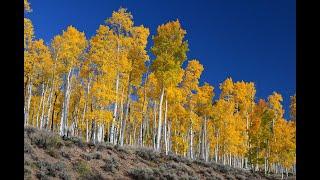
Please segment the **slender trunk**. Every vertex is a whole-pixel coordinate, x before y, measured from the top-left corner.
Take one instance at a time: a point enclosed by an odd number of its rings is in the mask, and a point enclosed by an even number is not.
[[[50,102],[48,101],[49,99],[49,97],[48,97],[47,103],[45,103],[46,98],[46,94],[48,87],[49,83],[46,83],[45,91],[44,92],[43,97],[43,101],[41,113],[40,120],[40,129],[42,129],[45,123],[44,120],[44,113],[46,104],[47,104]]]
[[[208,153],[207,148],[207,144],[208,146],[207,139],[207,118],[205,115],[204,130],[204,139],[203,137],[204,141],[204,158],[206,162],[207,160],[207,153],[208,155],[207,151]]]
[[[85,120],[86,119],[86,142],[88,143],[89,141],[89,124],[88,119],[84,118],[86,117],[85,116],[87,109],[87,105],[89,97],[90,87],[91,82],[91,78],[89,78],[87,86],[86,98],[84,107],[83,112],[82,118],[82,122],[84,122]]]
[[[44,99],[43,101],[44,97],[44,90],[45,92],[44,88],[44,84],[42,84],[42,89],[41,98],[39,106],[37,113],[36,122],[36,127],[39,128],[39,118],[40,110],[42,106]],[[41,123],[40,124],[41,126]]]
[[[266,175],[267,173],[267,158],[265,156],[264,161],[264,169]]]
[[[190,125],[190,141],[189,146],[190,158],[193,159],[193,135],[192,122]]]
[[[168,123],[168,129],[167,142],[168,152],[171,151],[171,141],[170,143],[171,139],[171,123]]]
[[[119,128],[120,129],[118,137],[119,137],[118,141],[120,144],[121,146],[122,135],[123,119],[124,112],[123,111],[123,105],[124,107],[123,103],[124,91],[124,87],[121,94],[120,110],[120,121],[119,119],[120,123]]]
[[[86,120],[86,141],[88,144],[89,140],[89,122],[87,118]]]
[[[50,115],[52,107],[52,101],[54,90],[54,86],[52,86],[49,97],[48,103],[49,105],[46,117],[45,118],[45,128],[48,129],[49,125],[48,127],[50,119]]]
[[[168,155],[168,151],[167,136],[167,97],[165,100],[165,107],[164,122],[164,136],[165,150],[166,155]]]
[[[118,96],[119,82],[120,76],[119,78],[119,73],[118,71],[116,78],[116,102],[115,100],[114,110],[112,123],[110,131],[110,143],[113,144],[114,144],[114,131],[115,123],[117,116],[117,112],[118,100]]]
[[[28,93],[27,97],[27,101],[25,105],[25,113],[24,111],[25,119],[25,125],[28,125],[30,109],[30,104],[32,96],[32,84],[31,79],[27,86],[27,91]]]
[[[137,144],[136,143],[136,128],[137,130],[135,123],[136,125],[135,119],[133,123],[134,125],[133,126],[134,130],[133,135],[133,145]]]
[[[125,135],[126,121],[129,121],[129,116],[130,100],[131,100],[130,96],[131,92],[131,88],[130,84],[128,84],[127,95],[127,100],[125,112],[125,118],[123,120],[121,130],[121,136],[122,134],[120,141],[120,145],[123,146],[124,138]],[[129,76],[129,80],[130,82],[130,78]]]
[[[217,134],[217,138],[216,151],[216,162],[219,162],[219,129],[216,131],[218,131]]]
[[[143,130],[142,141],[142,146],[144,146],[145,139],[146,139],[148,138],[144,136],[147,136],[148,128],[148,122],[146,116],[146,112],[148,108],[147,99],[147,92],[146,85],[148,81],[149,66],[148,66],[146,74],[146,77],[144,87],[143,101],[142,114],[142,119],[144,123],[145,127]]]
[[[153,148],[156,149],[156,126],[157,112],[157,103],[155,100],[154,105],[154,115],[153,130]]]
[[[90,138],[91,142],[94,142],[95,138],[95,134],[94,131],[95,127],[95,123],[93,119],[92,118],[91,129],[91,136],[90,134],[91,137]]]
[[[159,105],[159,110],[158,125],[158,131],[157,135],[156,150],[159,151],[160,151],[161,135],[161,129],[162,113],[162,106],[164,94],[164,88],[163,86],[161,93]]]
[[[203,160],[205,160],[205,131],[206,117],[204,117],[203,123],[201,127],[201,136],[199,144],[200,142],[200,158]]]
[[[142,142],[143,130],[143,122],[141,122],[140,127],[139,140],[139,146],[142,146]]]
[[[68,109],[70,93],[70,82],[72,70],[72,68],[71,67],[66,78],[66,82],[65,91],[64,100],[62,108],[61,120],[60,125],[60,135],[62,136],[66,135],[67,132],[66,132],[68,113]]]
[[[51,120],[51,130],[53,133],[54,128],[53,130],[54,126],[54,113],[55,107],[54,109],[57,100],[57,96],[58,96],[56,92],[55,95],[55,99],[53,105],[52,115]]]
[[[208,145],[206,147],[206,152],[205,161],[208,162],[209,160],[209,158],[210,146]],[[208,144],[211,142],[206,142],[206,144]]]

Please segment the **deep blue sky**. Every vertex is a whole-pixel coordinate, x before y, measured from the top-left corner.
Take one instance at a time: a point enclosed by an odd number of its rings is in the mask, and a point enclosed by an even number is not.
[[[157,26],[171,20],[179,19],[183,27],[187,32],[186,38],[189,43],[188,59],[196,58],[204,65],[205,69],[201,78],[201,83],[208,82],[215,87],[215,93],[219,94],[219,84],[229,76],[235,81],[242,80],[255,82],[257,90],[257,98],[266,98],[275,90],[284,96],[285,118],[289,117],[289,108],[290,96],[294,94],[296,89],[296,4],[295,0],[260,0],[256,1],[250,0],[195,0],[191,1],[165,0],[128,1],[104,0],[30,0],[33,11],[27,15],[33,22],[36,38],[43,38],[48,44],[55,35],[59,34],[69,25],[73,25],[79,30],[85,32],[88,39],[92,36],[100,24],[121,6],[127,8],[132,14],[136,25],[142,24],[150,29],[151,35],[155,34]],[[152,45],[151,36],[149,37],[148,49]]]

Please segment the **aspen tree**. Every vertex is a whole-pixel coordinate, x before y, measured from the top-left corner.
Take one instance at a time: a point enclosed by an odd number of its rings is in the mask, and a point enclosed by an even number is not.
[[[60,61],[64,65],[62,71],[64,78],[64,88],[63,86],[64,94],[64,101],[62,107],[61,119],[60,124],[60,135],[67,135],[68,117],[69,107],[69,103],[71,90],[70,81],[71,81],[74,69],[78,66],[79,60],[84,53],[87,43],[85,35],[72,26],[69,26],[66,31],[63,31],[62,35],[56,36],[53,40],[53,50],[58,54],[57,61]]]
[[[177,85],[181,80],[182,75],[182,71],[181,64],[185,61],[186,57],[186,53],[188,50],[188,45],[184,38],[186,31],[182,29],[180,23],[177,19],[176,21],[172,21],[165,24],[161,25],[157,28],[157,35],[153,37],[154,44],[151,51],[156,57],[151,67],[151,69],[155,74],[160,84],[161,88],[161,92],[159,100],[159,106],[158,129],[156,147],[157,150],[160,151],[160,147],[162,123],[162,110],[163,102],[165,91],[167,87]]]
[[[194,129],[198,124],[196,123],[198,118],[197,114],[195,114],[196,100],[196,96],[194,92],[197,92],[199,87],[198,86],[200,77],[203,70],[204,69],[202,65],[196,60],[193,60],[189,61],[184,73],[183,79],[181,83],[181,85],[187,98],[186,106],[189,114],[189,121],[188,119],[189,125],[189,131],[190,135],[189,140],[189,153],[190,158],[193,158],[193,141]]]

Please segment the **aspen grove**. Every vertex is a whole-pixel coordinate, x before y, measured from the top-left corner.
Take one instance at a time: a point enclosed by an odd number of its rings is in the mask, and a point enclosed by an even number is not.
[[[187,60],[188,42],[185,38],[186,32],[177,19],[158,26],[156,34],[152,38],[152,46],[149,52],[147,48],[148,38],[150,34],[148,27],[134,24],[132,13],[121,7],[102,23],[91,38],[87,39],[84,33],[71,26],[53,38],[48,45],[41,39],[34,38],[34,29],[30,19],[24,18],[24,126],[31,126],[58,133],[62,136],[77,136],[87,142],[95,143],[108,142],[112,144],[121,146],[126,145],[148,147],[167,154],[172,153],[190,158],[216,162],[234,167],[249,169],[266,173],[295,173],[296,155],[296,95],[291,96],[290,119],[284,119],[283,99],[280,93],[274,92],[265,100],[257,98],[255,84],[251,82],[239,81],[235,82],[229,77],[219,85],[221,92],[215,99],[214,87],[208,83],[199,83],[204,67],[198,59]],[[31,13],[30,4],[25,0],[25,13]],[[148,53],[155,55],[155,59],[150,59]],[[184,63],[188,64],[183,68]]]

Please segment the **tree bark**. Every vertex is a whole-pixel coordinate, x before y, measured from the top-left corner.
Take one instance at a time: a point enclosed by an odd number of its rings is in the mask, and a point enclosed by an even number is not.
[[[118,142],[121,146],[122,134],[123,118],[124,118],[123,115],[124,117],[123,106],[124,106],[123,103],[124,91],[124,87],[121,94],[120,110],[120,121],[119,119],[120,123],[119,128],[120,129],[118,137],[119,137]],[[123,142],[122,140],[122,144],[123,146]]]
[[[36,127],[38,128],[41,126],[38,126],[42,124],[40,123],[39,125],[39,118],[40,110],[42,106],[44,99],[43,101],[44,97],[44,84],[42,84],[42,88],[41,99],[39,105],[38,111],[37,112],[36,123]]]
[[[116,101],[114,107],[113,118],[111,127],[110,132],[110,143],[113,144],[114,144],[114,131],[115,123],[117,116],[117,111],[118,101],[118,97],[119,81],[119,72],[117,73],[116,82]]]
[[[154,105],[154,115],[153,130],[153,148],[156,149],[156,127],[157,113],[157,103],[155,100]]]
[[[129,116],[130,100],[131,100],[130,96],[131,92],[131,88],[130,83],[127,88],[128,88],[127,91],[127,100],[125,112],[125,118],[123,118],[121,130],[121,135],[122,135],[120,139],[120,145],[123,146],[124,142],[125,131],[126,125],[126,121],[129,121]],[[129,80],[130,82],[130,78],[129,76]]]
[[[28,94],[27,97],[27,101],[25,105],[25,113],[24,111],[25,119],[25,125],[28,125],[29,124],[28,120],[29,122],[30,105],[31,100],[32,96],[32,83],[31,78],[27,86],[27,90]]]
[[[190,123],[190,141],[189,146],[190,158],[193,159],[193,134],[192,123]]]
[[[44,120],[44,114],[46,103],[45,104],[46,100],[45,102],[46,98],[46,94],[48,87],[49,83],[46,83],[45,90],[43,96],[43,101],[41,113],[40,120],[40,129],[42,129],[45,123]],[[48,101],[47,102],[48,104]]]
[[[62,110],[60,126],[60,135],[63,136],[67,134],[67,128],[66,130],[67,125],[68,111],[69,102],[70,94],[70,90],[71,88],[70,83],[72,72],[72,68],[70,68],[70,69],[67,76],[66,80],[65,92],[63,105]]]
[[[158,125],[158,131],[157,135],[156,150],[159,151],[160,151],[161,135],[161,129],[162,113],[162,106],[164,94],[164,87],[162,87],[161,96],[160,95],[159,110]]]
[[[51,120],[51,129],[52,133],[54,129],[54,111],[55,109],[54,108],[57,100],[57,96],[58,96],[56,92],[55,95],[55,99],[53,105],[52,115]]]
[[[166,155],[168,155],[168,151],[167,136],[167,97],[165,100],[165,107],[164,122],[164,136],[165,150]]]

